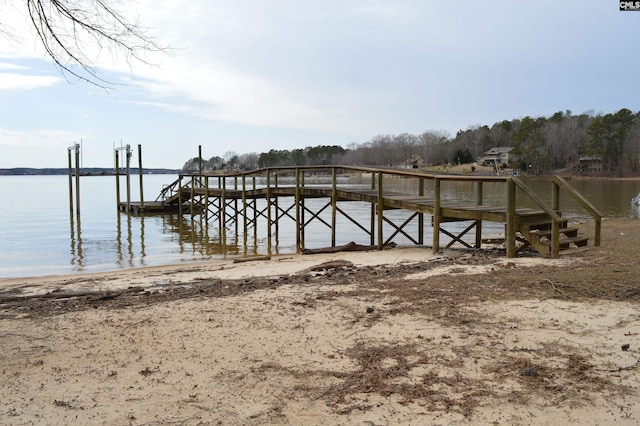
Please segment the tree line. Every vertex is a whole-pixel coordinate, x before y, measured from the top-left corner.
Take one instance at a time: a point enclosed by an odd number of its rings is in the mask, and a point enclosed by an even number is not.
[[[352,143],[346,148],[338,146],[317,146],[291,150],[273,150],[263,153],[238,154],[229,151],[221,157],[215,156],[205,161],[195,157],[184,163],[183,170],[188,172],[233,169],[249,170],[261,167],[318,165],[345,165],[398,166],[406,163],[408,159],[420,156],[424,161],[423,167],[471,163],[482,157],[484,152],[494,147],[513,147],[510,167],[528,170],[535,174],[551,174],[554,170],[576,168],[580,158],[589,157],[598,159],[602,166],[601,174],[612,176],[640,173],[640,114],[624,108],[614,113],[600,114],[587,113],[575,115],[570,111],[560,111],[548,117],[525,117],[496,123],[491,126],[479,125],[460,131],[453,137],[442,131],[429,130],[417,135],[407,133],[378,135],[363,143]]]

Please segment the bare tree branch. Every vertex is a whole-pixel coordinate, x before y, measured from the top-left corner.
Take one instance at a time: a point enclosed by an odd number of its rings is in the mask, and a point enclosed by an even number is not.
[[[168,53],[169,49],[159,45],[147,34],[148,28],[140,26],[138,22],[127,19],[115,6],[114,1],[102,0],[24,0],[28,16],[38,38],[46,52],[65,75],[71,75],[81,80],[105,89],[111,88],[115,83],[100,76],[96,68],[96,59],[105,50],[114,56],[124,55],[126,61],[130,66],[132,61],[149,64],[145,54],[156,52]],[[12,38],[11,32],[0,27],[0,36]],[[91,53],[96,53],[96,58],[89,57]]]

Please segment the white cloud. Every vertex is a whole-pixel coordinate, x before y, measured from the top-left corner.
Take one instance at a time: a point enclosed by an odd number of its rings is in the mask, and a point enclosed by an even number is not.
[[[0,128],[0,146],[19,148],[23,149],[34,148],[54,148],[58,149],[62,147],[71,147],[73,143],[81,140],[82,136],[76,133],[68,131],[48,129],[27,131],[17,131]]]
[[[313,55],[314,42],[323,51],[331,51],[333,43],[340,42],[337,30],[327,31],[327,21],[335,18],[342,8],[334,4],[329,12],[318,6],[301,7],[295,2],[279,2],[273,7],[261,2],[190,2],[166,1],[161,9],[154,3],[143,0],[137,4],[141,9],[137,12],[146,24],[156,28],[159,44],[170,44],[176,48],[175,56],[155,57],[149,60],[162,66],[153,67],[137,64],[133,66],[134,84],[142,88],[163,107],[214,121],[222,121],[252,126],[289,129],[301,129],[357,135],[365,134],[376,122],[362,113],[362,108],[385,96],[370,90],[363,91],[347,81],[337,81],[321,74],[334,66],[339,69],[346,65],[327,63],[322,57]],[[129,72],[128,63],[112,67],[120,72]],[[382,19],[380,13],[367,12],[377,20]],[[290,33],[287,25],[296,25],[296,32]]]
[[[52,76],[44,76],[24,75],[12,73],[0,73],[0,90],[26,90],[35,89],[52,86],[61,81],[61,78]]]
[[[25,70],[28,68],[17,64],[8,63],[0,62],[0,70]]]
[[[146,79],[135,82],[154,98],[177,99],[178,105],[174,106],[169,102],[160,102],[164,108],[185,112],[211,120],[224,121],[254,126],[261,126],[275,128],[290,128],[344,132],[353,134],[365,127],[367,123],[335,113],[341,109],[336,105],[327,104],[323,105],[312,102],[317,96],[312,94],[313,90],[297,93],[288,92],[286,87],[276,82],[238,70],[225,68],[218,63],[215,67],[210,63],[198,63],[189,58],[182,57],[180,61],[171,61],[161,69],[146,69],[136,74]],[[185,108],[185,104],[193,105],[189,108]]]

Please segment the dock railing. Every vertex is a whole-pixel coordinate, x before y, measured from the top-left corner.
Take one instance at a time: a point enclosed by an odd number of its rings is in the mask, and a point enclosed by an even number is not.
[[[433,234],[433,252],[440,251],[440,221],[448,219],[442,216],[442,186],[450,182],[469,182],[475,184],[475,206],[483,206],[483,183],[505,184],[506,218],[505,243],[508,257],[516,257],[516,211],[522,200],[535,204],[546,214],[551,222],[551,257],[558,257],[560,248],[560,228],[563,221],[560,210],[560,195],[563,191],[576,201],[595,220],[594,245],[599,247],[600,241],[602,214],[564,179],[557,176],[539,179],[548,180],[551,184],[551,206],[536,193],[519,177],[507,175],[459,175],[387,168],[352,166],[289,166],[270,167],[247,171],[206,174],[181,174],[177,180],[163,189],[158,199],[166,200],[184,192],[184,199],[190,199],[193,214],[197,188],[204,188],[205,199],[204,204],[208,207],[210,194],[215,189],[222,190],[222,200],[231,187],[235,191],[241,191],[241,195],[236,197],[242,199],[242,207],[246,209],[249,193],[253,198],[259,190],[269,206],[276,206],[275,221],[270,207],[266,209],[269,238],[273,224],[277,228],[277,219],[281,216],[277,209],[277,198],[279,194],[288,194],[294,197],[297,205],[312,188],[305,183],[310,176],[320,176],[331,177],[330,195],[331,199],[331,222],[326,224],[331,228],[331,245],[336,246],[336,216],[339,210],[337,203],[344,191],[338,178],[344,176],[371,175],[370,196],[375,196],[376,203],[372,202],[371,243],[382,249],[386,242],[383,235],[384,209],[393,207],[386,204],[391,202],[385,183],[390,179],[417,179],[417,193],[411,195],[425,198],[425,182],[431,182],[434,203],[427,209],[416,212],[422,226],[424,213],[432,214]],[[304,246],[304,225],[300,209],[296,208],[296,239],[298,250]],[[476,220],[476,247],[480,244],[481,220]],[[227,215],[220,211],[218,217],[226,220]],[[293,178],[283,184],[281,177]],[[225,208],[224,201],[218,205],[221,210]],[[374,208],[377,221],[373,224]],[[261,184],[257,186],[256,179],[261,179]],[[217,182],[217,186],[210,186],[212,182]],[[422,234],[416,240],[422,242]],[[419,225],[419,234],[423,227]]]

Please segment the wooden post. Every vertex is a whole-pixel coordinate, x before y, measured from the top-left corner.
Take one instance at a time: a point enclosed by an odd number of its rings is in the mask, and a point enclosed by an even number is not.
[[[222,223],[220,232],[221,242],[223,250],[223,254],[227,254],[226,237],[226,204],[227,206],[226,199],[226,176],[222,176],[222,191],[220,201],[221,207],[219,213],[222,217]]]
[[[270,172],[269,168],[266,171],[267,174],[266,179],[266,198],[267,220],[267,242],[268,254],[271,254],[272,243],[271,240],[272,235],[271,226],[271,203]]]
[[[276,248],[279,244],[279,218],[280,214],[279,207],[279,197],[276,195],[273,202],[274,206],[275,218],[275,236]],[[278,190],[278,174],[274,172],[274,188]]]
[[[552,181],[552,209],[557,213],[561,212],[560,211],[560,188],[558,184],[554,181]]]
[[[600,246],[601,242],[601,219],[599,216],[595,221],[595,231],[594,242],[594,246]]]
[[[551,229],[551,258],[559,258],[559,243],[560,239],[559,228],[560,224],[552,218]],[[560,190],[559,186],[554,180],[552,183],[552,208],[555,213],[560,213],[560,195],[559,197]]]
[[[301,231],[300,226],[301,222],[300,211],[300,200],[301,196],[300,179],[300,175],[301,173],[300,168],[296,167],[295,170],[295,215],[296,213],[295,219],[296,241],[296,252],[300,254],[302,250],[301,241]]]
[[[209,176],[205,176],[205,201],[204,216],[204,220],[206,224],[207,229],[208,228],[208,224],[209,218],[208,219],[209,213]]]
[[[183,212],[182,203],[182,180],[183,176],[179,174],[178,185],[178,204],[179,216],[180,218],[179,223],[182,223],[182,216]]]
[[[337,207],[337,174],[336,167],[332,167],[332,193],[331,200],[332,206],[331,229],[331,247],[336,247],[336,229]]]
[[[512,258],[516,256],[516,236],[515,221],[516,199],[516,185],[512,178],[508,178],[506,183],[507,185],[507,221],[505,234],[506,252],[508,258]]]
[[[376,215],[376,210],[377,206],[372,203],[370,207],[370,244],[372,247],[375,243]],[[376,175],[372,171],[371,176],[371,188],[373,191],[376,187]]]
[[[383,196],[383,175],[382,171],[378,171],[377,204],[377,216],[378,246],[378,250],[382,250],[384,245],[383,228],[384,201]]]
[[[418,243],[421,245],[425,244],[424,243],[424,212],[423,214],[422,212],[418,214]],[[425,196],[424,195],[424,180],[423,178],[419,178],[419,182],[418,195],[421,197]]]
[[[130,164],[131,154],[130,145],[126,144],[126,181],[127,203],[127,212],[130,213],[131,211],[131,200],[130,177]]]
[[[117,209],[120,210],[120,192],[119,175],[120,177],[119,170],[119,153],[118,149],[114,149],[115,157],[115,167],[116,187],[116,191]]]
[[[71,148],[68,148],[68,172],[69,194],[69,203],[71,216],[73,219],[73,188],[72,169],[72,165]]]
[[[301,230],[300,235],[301,245],[301,249],[305,249],[305,229],[306,225],[305,218],[305,197],[301,195],[300,206],[300,224]],[[303,189],[305,185],[305,175],[304,170],[301,170],[300,179],[300,185]]]
[[[243,239],[245,243],[245,250],[246,248],[246,241],[248,228],[247,221],[247,210],[246,187],[246,176],[244,173],[241,180],[242,184],[242,196],[243,218]]]
[[[238,208],[238,198],[236,194],[234,197],[234,218],[235,233],[236,239],[237,241],[238,233],[238,225],[239,227],[238,220],[239,213]],[[234,176],[234,189],[235,190],[237,195],[238,185],[238,178],[237,176],[238,175]]]
[[[79,218],[80,214],[80,145],[76,143],[75,146],[75,169],[76,191],[76,214]]]
[[[195,176],[191,175],[190,196],[190,214],[193,220],[193,218],[195,208],[194,204],[195,200]]]
[[[440,206],[441,186],[441,182],[439,178],[435,177],[434,180],[434,206],[432,219],[433,233],[433,245],[432,250],[435,255],[439,252],[440,222]]]
[[[222,209],[221,196],[219,196],[218,198],[217,196],[218,218],[218,227],[219,235],[221,235],[223,226]],[[222,188],[222,181],[220,176],[218,176],[217,179],[217,188],[220,189]]]
[[[258,216],[258,209],[257,198],[253,198],[253,221],[254,227],[253,225],[254,233],[254,247],[257,247],[257,241],[258,229],[257,231],[258,226],[257,222]],[[255,191],[256,189],[256,177],[252,175],[252,190]]]
[[[482,220],[478,219],[475,224],[476,228],[475,248],[481,248],[482,240]],[[481,206],[483,202],[483,182],[479,180],[476,184],[476,205]]]
[[[138,144],[138,161],[139,159],[138,165],[139,175],[140,197],[140,211],[144,213],[144,202],[143,179],[142,158],[142,149],[141,144]]]

